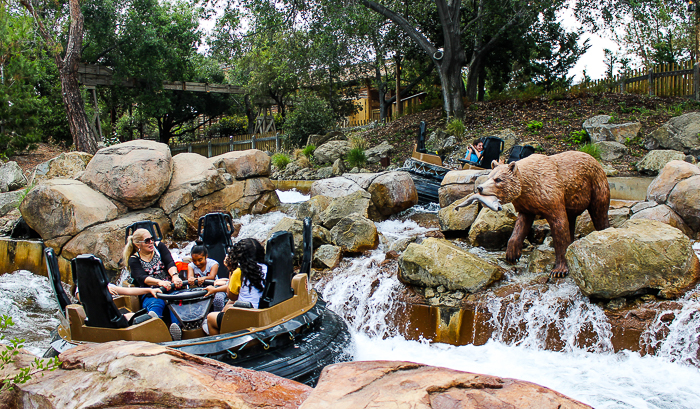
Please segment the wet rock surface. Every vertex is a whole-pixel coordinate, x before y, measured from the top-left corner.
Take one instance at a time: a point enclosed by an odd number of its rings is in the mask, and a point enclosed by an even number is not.
[[[587,408],[591,407],[552,390],[529,382],[459,371],[407,362],[387,361],[370,361],[336,364],[325,368],[317,386],[301,406],[304,409],[324,409],[328,408],[347,409],[378,407],[395,408],[431,408],[435,409],[462,408],[515,408],[560,409]]]

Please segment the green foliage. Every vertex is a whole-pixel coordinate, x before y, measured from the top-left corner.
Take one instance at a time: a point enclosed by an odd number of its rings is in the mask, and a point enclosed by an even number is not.
[[[316,146],[312,144],[310,145],[308,145],[303,148],[302,153],[305,156],[309,159],[311,159],[316,148]]]
[[[287,154],[280,152],[274,154],[271,158],[271,160],[272,164],[280,170],[284,169],[291,161],[290,157]]]
[[[461,139],[465,135],[466,129],[461,119],[457,118],[453,118],[448,124],[446,128],[446,132],[451,135]]]
[[[544,95],[544,87],[529,83],[523,85],[525,86],[514,88],[509,88],[500,92],[496,91],[489,94],[492,100],[520,100],[526,102],[532,101]]]
[[[16,386],[27,382],[35,375],[47,371],[52,371],[58,368],[61,362],[56,357],[47,360],[36,358],[28,367],[20,368],[18,373],[13,376],[7,376],[0,380],[0,393],[12,389]],[[15,362],[15,357],[19,354],[19,350],[23,348],[25,340],[14,338],[7,344],[0,346],[0,372],[4,370],[6,365]],[[3,314],[0,318],[0,331],[4,331],[10,326],[15,325],[10,317]],[[5,339],[4,334],[0,333],[0,341]]]
[[[633,147],[635,146],[639,147],[643,147],[643,142],[642,138],[640,134],[638,134],[633,138],[625,138],[625,140],[624,144],[629,147]]]
[[[309,94],[303,94],[296,105],[294,110],[288,114],[283,128],[292,146],[300,147],[304,145],[309,135],[314,134],[323,134],[334,126],[334,118],[333,113],[326,101],[315,97]]]
[[[541,121],[533,120],[527,124],[527,128],[531,133],[536,134],[538,133],[541,128],[542,130],[543,124]]]
[[[590,139],[589,135],[588,134],[585,130],[579,130],[577,131],[572,131],[570,134],[569,138],[567,138],[567,141],[576,144],[581,144],[589,141]]]
[[[598,146],[594,144],[593,144],[588,143],[581,146],[580,146],[578,150],[582,152],[587,153],[592,156],[597,160],[600,161],[601,159],[600,150]]]
[[[367,159],[364,151],[360,148],[353,148],[346,155],[345,159],[351,167],[360,167],[366,164]]]
[[[225,116],[219,120],[219,128],[220,136],[242,135],[247,133],[248,120],[245,116],[239,115],[233,116]]]

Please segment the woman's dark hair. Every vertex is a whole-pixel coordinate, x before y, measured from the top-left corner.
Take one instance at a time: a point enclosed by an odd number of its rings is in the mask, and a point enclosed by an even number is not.
[[[191,255],[197,254],[198,255],[202,255],[205,257],[209,256],[208,255],[208,251],[206,247],[203,242],[204,241],[198,240],[196,240],[194,245],[191,250]]]
[[[482,137],[478,138],[473,142],[474,147],[475,146],[479,143],[484,143],[484,138],[480,138]]]
[[[229,250],[226,266],[230,272],[240,267],[241,271],[241,280],[242,284],[248,282],[253,287],[261,291],[264,289],[264,281],[261,269],[258,263],[264,263],[265,252],[263,247],[256,239],[248,238],[235,243],[233,247]]]

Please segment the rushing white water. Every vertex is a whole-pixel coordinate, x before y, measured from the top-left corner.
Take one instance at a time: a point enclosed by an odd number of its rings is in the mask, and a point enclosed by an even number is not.
[[[291,190],[285,191],[277,190],[276,192],[279,198],[282,203],[298,203],[303,202],[309,200],[310,195],[306,195],[294,189]]]

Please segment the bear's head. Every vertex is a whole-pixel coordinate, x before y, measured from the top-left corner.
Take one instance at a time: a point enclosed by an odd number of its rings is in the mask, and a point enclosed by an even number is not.
[[[477,191],[483,196],[494,196],[503,204],[511,202],[519,197],[521,193],[521,182],[519,170],[515,162],[506,165],[502,165],[493,160],[492,165],[493,170],[490,172],[488,180],[477,187]]]

